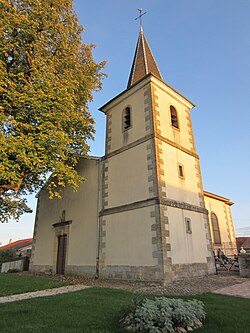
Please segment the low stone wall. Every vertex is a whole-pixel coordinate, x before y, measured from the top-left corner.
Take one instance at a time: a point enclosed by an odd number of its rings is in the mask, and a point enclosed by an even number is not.
[[[240,276],[243,277],[250,277],[250,253],[245,253],[247,254],[239,254],[238,258],[239,262],[239,268]]]
[[[14,270],[21,271],[28,270],[28,258],[24,257],[26,258],[21,258],[17,260],[3,263],[1,269],[1,273],[6,273],[10,270]]]

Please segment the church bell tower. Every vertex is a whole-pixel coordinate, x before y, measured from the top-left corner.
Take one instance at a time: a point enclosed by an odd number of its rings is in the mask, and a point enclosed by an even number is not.
[[[101,277],[153,281],[165,283],[179,278],[212,274],[215,270],[212,252],[207,212],[205,208],[199,158],[196,151],[190,112],[195,104],[164,82],[141,26],[140,32],[126,90],[101,107],[106,116],[106,147],[102,165],[102,195],[100,213],[99,273]]]

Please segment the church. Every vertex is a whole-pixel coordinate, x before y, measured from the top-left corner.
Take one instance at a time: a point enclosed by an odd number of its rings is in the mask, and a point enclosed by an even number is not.
[[[229,199],[203,190],[199,156],[196,151],[190,111],[195,105],[164,81],[141,26],[127,88],[99,109],[106,115],[106,132],[105,153],[103,157],[82,157],[77,166],[78,173],[86,178],[76,193],[68,187],[63,190],[62,199],[49,199],[48,191],[44,188],[39,192],[34,231],[34,237],[30,268],[34,272],[49,272],[57,274],[81,274],[95,277],[126,280],[140,280],[166,284],[177,279],[215,274],[214,254],[220,247],[227,256],[234,256],[236,249],[234,229],[230,208],[233,203]]]

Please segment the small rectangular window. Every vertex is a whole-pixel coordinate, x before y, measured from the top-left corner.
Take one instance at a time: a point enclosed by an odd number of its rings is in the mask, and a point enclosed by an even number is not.
[[[192,232],[191,223],[191,219],[189,218],[185,218],[186,229],[186,233],[191,234]]]
[[[179,164],[178,165],[178,173],[179,177],[184,179],[185,178],[184,175],[184,169],[183,165]]]

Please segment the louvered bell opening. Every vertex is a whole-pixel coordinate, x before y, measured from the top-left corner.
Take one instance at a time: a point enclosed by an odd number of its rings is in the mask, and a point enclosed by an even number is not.
[[[130,107],[126,107],[124,111],[123,128],[125,130],[131,127],[131,111]]]
[[[172,106],[170,106],[171,119],[171,123],[173,127],[178,128],[179,128],[178,121],[177,113],[176,109]]]

